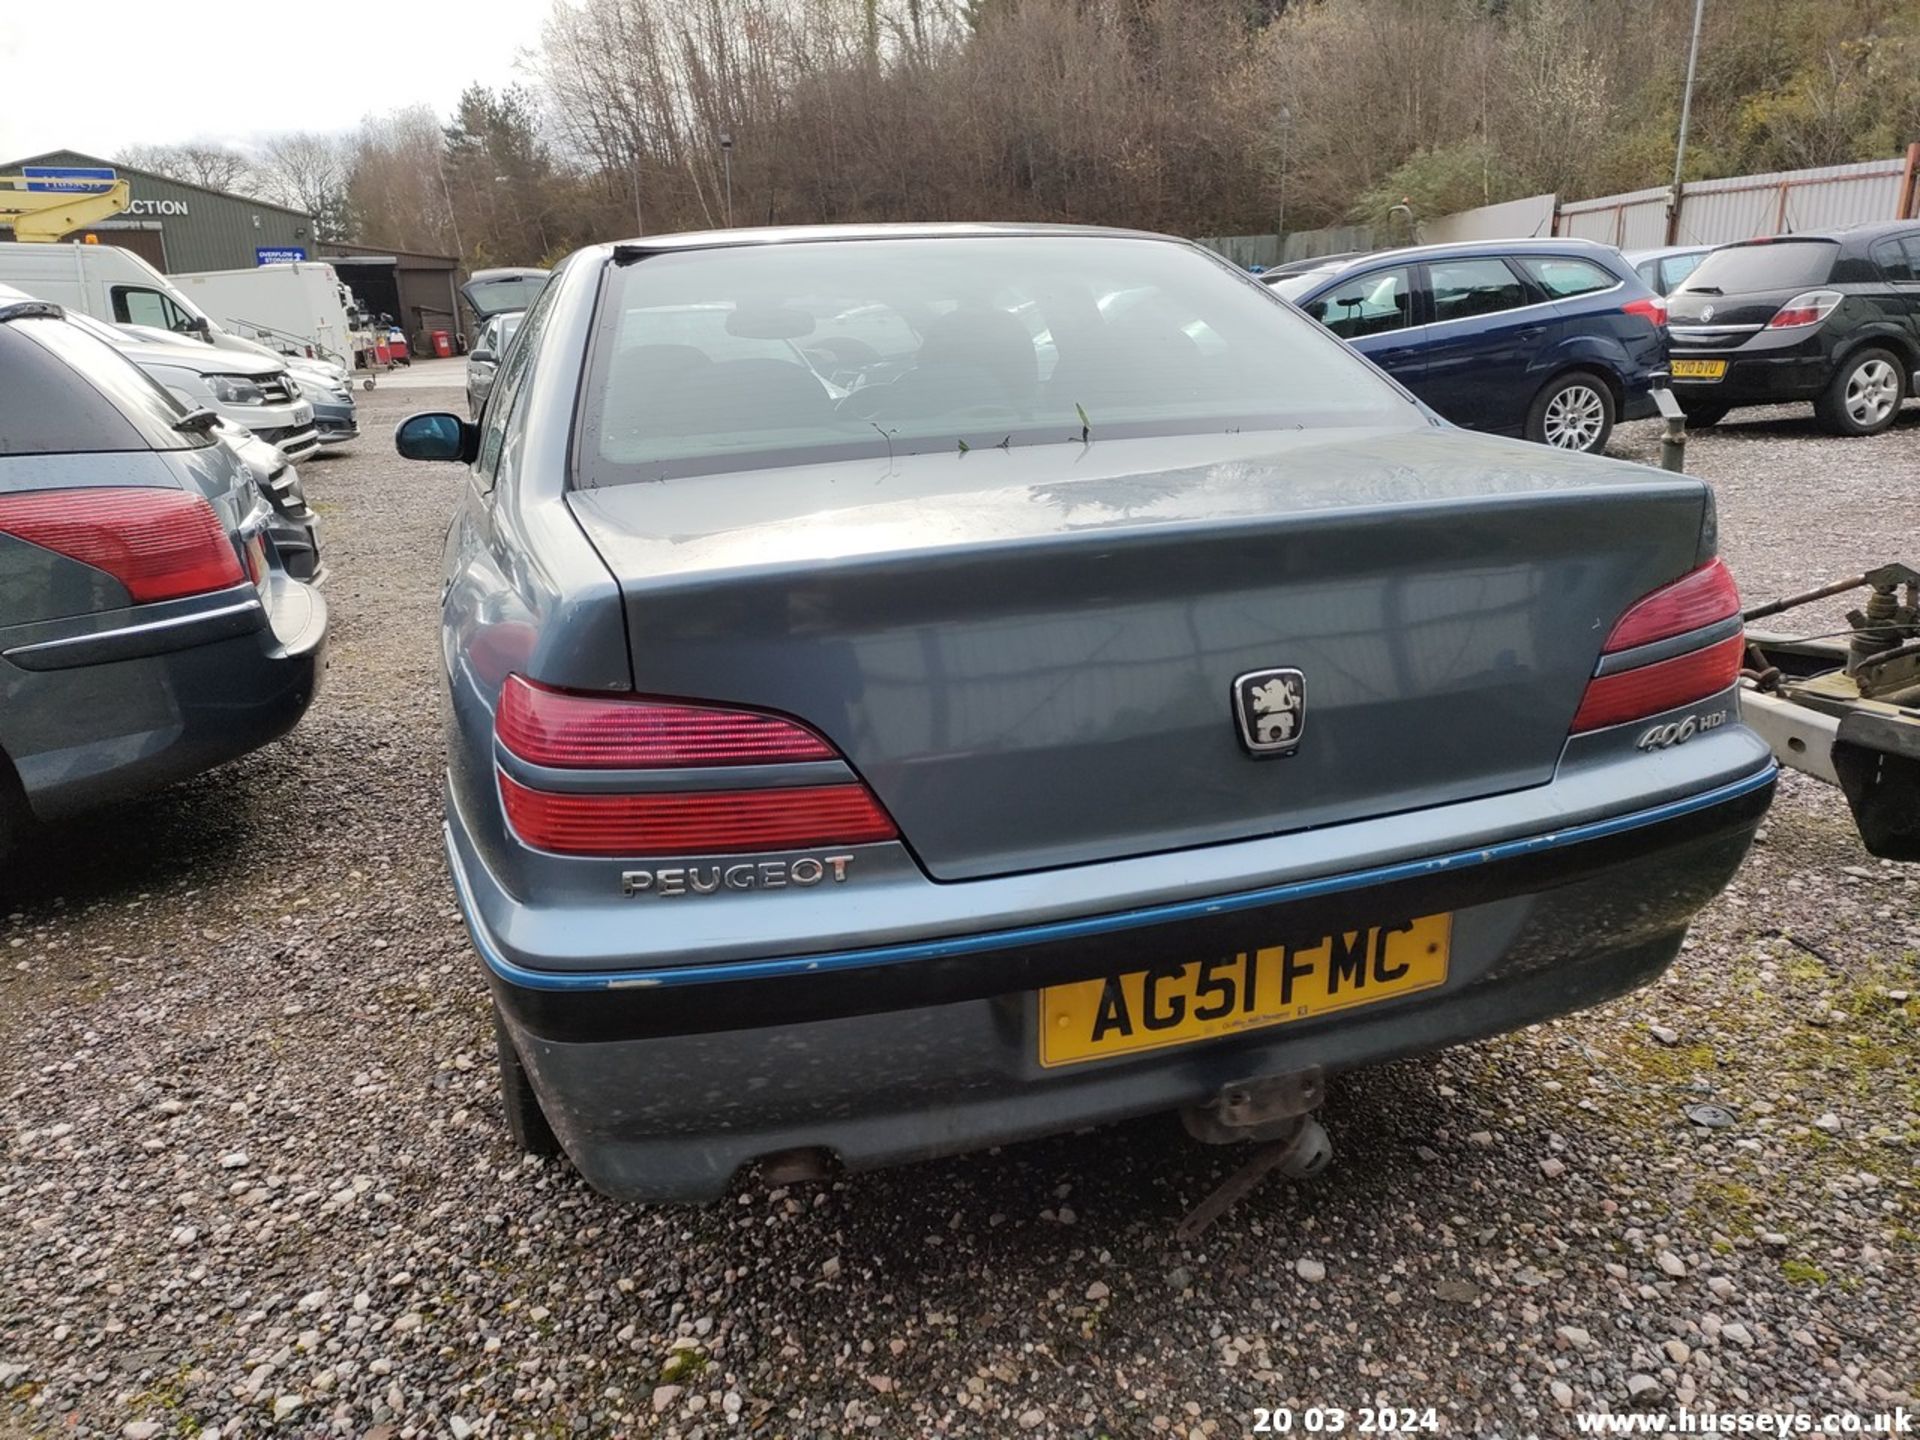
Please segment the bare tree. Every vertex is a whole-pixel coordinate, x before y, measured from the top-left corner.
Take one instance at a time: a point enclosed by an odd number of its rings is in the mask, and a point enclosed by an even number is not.
[[[318,238],[344,238],[348,230],[348,186],[351,154],[348,143],[341,137],[310,132],[291,132],[267,138],[260,146],[260,187],[263,197],[313,215]]]
[[[240,151],[210,142],[188,142],[171,145],[135,145],[123,148],[116,157],[119,163],[215,190],[247,193],[254,182],[254,167],[249,157]]]

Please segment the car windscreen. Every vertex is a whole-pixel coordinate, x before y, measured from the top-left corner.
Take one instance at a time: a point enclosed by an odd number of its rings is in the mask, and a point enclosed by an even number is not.
[[[842,459],[1217,431],[1420,423],[1419,413],[1382,377],[1248,279],[1192,247],[1143,238],[1031,236],[810,242],[664,253],[610,268],[602,293],[580,421],[577,481],[588,486]]]
[[[1839,249],[1838,243],[1826,240],[1779,240],[1762,244],[1730,246],[1708,254],[1680,288],[1680,294],[1727,294],[1801,288],[1827,282]]]
[[[74,453],[203,448],[216,442],[205,431],[174,428],[187,411],[160,386],[116,350],[63,319],[21,319],[0,326],[0,371],[8,380],[0,389],[0,454]]]

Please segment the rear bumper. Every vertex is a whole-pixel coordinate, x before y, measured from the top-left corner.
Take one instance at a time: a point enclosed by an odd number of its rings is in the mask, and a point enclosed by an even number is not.
[[[1620,419],[1624,421],[1635,421],[1654,417],[1659,413],[1654,397],[1656,382],[1647,380],[1642,383],[1625,388],[1623,392]],[[1658,383],[1665,384],[1664,374]]]
[[[1000,931],[843,952],[620,975],[532,970],[509,959],[476,903],[474,854],[450,825],[449,852],[461,904],[502,1012],[558,1135],[584,1176],[621,1198],[699,1200],[719,1194],[739,1167],[780,1150],[820,1147],[853,1169],[912,1160],[1205,1101],[1230,1083],[1316,1065],[1333,1071],[1421,1053],[1576,1010],[1650,981],[1672,960],[1691,918],[1732,876],[1771,797],[1775,771],[1768,762],[1716,787],[1635,812],[1479,848],[1264,887]],[[1440,989],[1189,1046],[1047,1071],[1038,1064],[1036,988],[1439,911],[1455,915],[1451,973]]]
[[[1726,376],[1716,381],[1674,376],[1672,390],[1683,405],[1739,406],[1814,400],[1826,387],[1834,371],[1833,355],[1817,338],[1785,348],[1754,354],[1735,349],[1674,350],[1674,360],[1727,360]]]
[[[292,729],[309,707],[324,667],[328,612],[319,591],[277,572],[263,602],[248,585],[212,595],[14,629],[0,652],[0,749],[11,759],[34,816],[52,821],[168,784],[258,748]]]

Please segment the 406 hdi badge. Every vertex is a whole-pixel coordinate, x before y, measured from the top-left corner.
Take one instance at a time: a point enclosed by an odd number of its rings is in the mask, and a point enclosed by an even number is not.
[[[1651,726],[1638,737],[1636,747],[1643,751],[1658,750],[1686,742],[1697,734],[1717,729],[1728,720],[1728,711],[1722,710],[1705,715],[1689,715],[1679,720]]]

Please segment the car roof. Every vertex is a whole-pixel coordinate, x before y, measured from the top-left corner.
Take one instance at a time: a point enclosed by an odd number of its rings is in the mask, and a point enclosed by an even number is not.
[[[1792,242],[1820,242],[1844,245],[1864,245],[1890,234],[1906,234],[1920,228],[1920,219],[1864,222],[1856,225],[1825,230],[1755,237],[1718,248]]]
[[[1721,247],[1721,244],[1689,244],[1644,248],[1624,252],[1626,258],[1630,263],[1637,264],[1647,261],[1699,253],[1705,253]]]
[[[1027,238],[1093,237],[1147,239],[1179,244],[1194,243],[1175,236],[1125,228],[1057,224],[975,223],[875,223],[757,227],[653,235],[588,248],[619,260],[631,260],[664,252],[806,243],[847,242],[893,239]]]
[[[1285,278],[1297,280],[1309,275],[1335,276],[1378,265],[1469,256],[1516,254],[1571,255],[1588,257],[1611,264],[1618,264],[1622,257],[1614,247],[1574,237],[1528,237],[1455,242],[1376,251],[1343,263]]]

